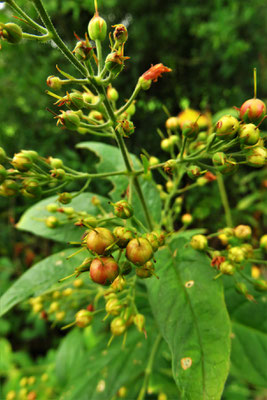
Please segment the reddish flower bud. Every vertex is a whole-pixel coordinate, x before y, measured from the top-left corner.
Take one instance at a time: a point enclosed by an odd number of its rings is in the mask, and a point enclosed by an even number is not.
[[[115,242],[115,238],[111,231],[105,228],[99,227],[92,230],[87,234],[86,241],[87,248],[93,252],[101,255],[105,254],[109,247]]]
[[[102,257],[100,258],[95,258],[92,262],[90,268],[90,276],[92,280],[96,283],[103,285],[108,285],[113,282],[116,277],[117,277],[119,273],[119,269],[118,265],[115,260],[111,257]]]
[[[153,82],[157,82],[158,78],[161,77],[162,77],[162,73],[171,72],[172,70],[161,63],[157,64],[153,66],[152,64],[151,66],[142,76],[143,79],[147,81],[152,80]]]
[[[77,326],[81,328],[85,328],[86,326],[90,325],[93,319],[93,316],[91,312],[86,309],[82,309],[78,311],[75,316],[75,322]]]
[[[240,108],[240,119],[241,119],[247,123],[251,123],[250,122],[258,124],[265,115],[266,113],[266,108],[265,104],[262,100],[255,98],[248,100],[244,102]]]
[[[143,238],[135,238],[137,239],[132,239],[128,244],[126,248],[126,255],[127,259],[136,265],[142,265],[144,264],[153,257],[153,250],[151,245],[147,239]]]

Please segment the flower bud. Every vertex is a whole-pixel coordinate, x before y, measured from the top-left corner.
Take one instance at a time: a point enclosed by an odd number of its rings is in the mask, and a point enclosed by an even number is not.
[[[201,177],[197,178],[196,182],[198,186],[202,186],[201,187],[207,184],[209,181],[204,175],[203,177]]]
[[[109,247],[115,242],[115,238],[111,231],[105,228],[99,227],[92,230],[87,234],[86,239],[86,244],[88,249],[94,253],[101,255],[105,254]]]
[[[1,37],[9,43],[11,44],[15,44],[19,43],[22,39],[23,34],[22,30],[18,24],[12,23],[2,24],[1,22],[0,27],[0,37]]]
[[[120,398],[125,398],[127,394],[127,388],[125,386],[121,386],[123,387],[120,387],[117,393],[117,396]]]
[[[196,250],[205,250],[207,247],[208,243],[207,239],[204,235],[198,234],[200,235],[194,235],[191,240],[190,243],[191,247]]]
[[[122,335],[125,331],[127,326],[126,327],[126,323],[124,319],[120,317],[117,317],[113,319],[110,325],[110,328],[111,332],[114,336],[118,336]]]
[[[107,91],[107,96],[109,100],[113,101],[117,101],[119,97],[119,94],[117,90],[110,85],[109,84]]]
[[[90,59],[93,55],[94,53],[93,48],[90,44],[87,34],[86,35],[86,40],[79,40],[76,44],[74,50],[72,51],[75,55],[75,56],[78,60],[83,62]]]
[[[235,271],[235,268],[230,262],[226,261],[225,261],[220,264],[220,271],[224,274],[229,275],[233,275]]]
[[[228,257],[230,261],[238,263],[242,262],[244,259],[244,253],[241,247],[236,246],[231,248],[230,248],[228,252]]]
[[[91,215],[87,216],[87,217],[82,219],[82,222],[84,222],[84,224],[89,226],[90,227],[95,228],[97,226],[98,222],[97,218]]]
[[[263,280],[256,280],[254,283],[254,288],[258,291],[267,291],[267,281]]]
[[[59,311],[55,313],[55,317],[56,321],[60,321],[64,320],[65,316],[66,316],[66,312],[64,311]]]
[[[49,309],[49,313],[55,313],[53,312],[58,311],[59,307],[59,303],[57,302],[52,302],[50,305]]]
[[[252,147],[249,151],[247,157],[247,162],[250,166],[258,168],[263,166],[267,164],[266,163],[267,152],[265,148],[258,146],[254,147]]]
[[[188,225],[192,223],[193,222],[193,218],[191,214],[187,213],[183,215],[182,214],[181,220],[184,225]]]
[[[170,180],[166,182],[166,187],[168,193],[169,191],[169,193],[173,190],[174,186],[174,185],[173,181]]]
[[[127,219],[133,216],[133,207],[125,200],[121,200],[112,205],[114,206],[114,214],[118,217],[123,219]]]
[[[168,138],[164,139],[161,142],[161,148],[163,151],[170,152],[170,151],[173,147],[173,145],[172,141]]]
[[[177,117],[170,117],[166,120],[165,124],[166,128],[171,130],[175,130],[179,128],[179,121]]]
[[[60,78],[52,75],[48,77],[46,82],[49,87],[54,90],[57,91],[61,89],[63,84]]]
[[[120,275],[112,282],[111,286],[113,290],[114,289],[116,291],[122,291],[126,285],[126,280]],[[120,269],[121,271],[121,268]]]
[[[113,52],[107,55],[105,62],[105,65],[108,71],[111,72],[115,75],[117,75],[121,72],[124,67],[124,60],[128,58],[123,56],[117,52]]]
[[[19,187],[19,186],[15,181],[10,179],[6,179],[0,186],[0,195],[2,195],[8,197],[14,196],[18,193]]]
[[[57,158],[49,157],[49,162],[51,167],[56,169],[58,168],[62,168],[63,166],[63,161],[61,159]]]
[[[247,225],[238,225],[238,226],[234,228],[234,232],[235,236],[239,239],[246,240],[250,238],[252,233],[251,227]]]
[[[96,12],[94,16],[90,21],[88,25],[88,31],[90,39],[95,41],[97,40],[102,41],[105,39],[107,31],[107,26],[106,22],[103,18],[99,16],[98,12]]]
[[[63,180],[66,174],[65,170],[61,168],[57,168],[59,169],[54,169],[50,171],[51,173],[51,177],[61,180],[62,178]]]
[[[182,135],[188,139],[191,140],[195,139],[197,137],[199,130],[199,126],[197,122],[185,121],[182,125]]]
[[[127,28],[122,24],[117,24],[119,25],[114,25],[115,29],[113,33],[113,37],[115,41],[115,47],[116,49],[128,40],[128,35]]]
[[[122,308],[122,304],[120,302],[117,298],[112,298],[108,300],[105,306],[105,311],[106,309],[107,314],[113,315],[114,316],[119,315],[120,312]]]
[[[190,165],[187,170],[187,174],[191,179],[195,179],[199,176],[201,175],[201,171],[200,167],[199,167],[195,165]]]
[[[251,244],[245,243],[240,246],[240,247],[242,250],[244,254],[244,257],[247,258],[252,258],[253,256],[253,248]]]
[[[72,200],[72,196],[71,194],[67,192],[62,192],[64,193],[59,194],[58,201],[63,204],[69,204]]]
[[[263,235],[260,239],[260,248],[261,248],[265,251],[267,252],[267,234]]]
[[[127,109],[126,112],[126,114],[130,116],[130,117],[134,115],[136,111],[136,108],[134,100]]]
[[[126,247],[126,246],[131,239],[133,239],[133,234],[131,231],[124,227],[123,227],[118,226],[114,228],[113,233],[115,237],[118,241],[117,240],[117,245],[122,248]]]
[[[80,118],[78,114],[74,111],[70,110],[66,111],[63,111],[58,117],[58,122],[60,123],[68,129],[71,130],[77,130],[77,129],[80,125]]]
[[[118,265],[113,258],[114,257],[103,257],[99,258],[95,258],[91,263],[90,268],[90,276],[91,278],[94,282],[105,286],[111,284],[119,274],[119,269]]]
[[[159,242],[158,238],[155,233],[151,232],[150,233],[146,233],[144,236],[149,242],[151,245],[154,253],[155,252],[158,250],[159,246]]]
[[[42,192],[42,188],[40,187],[39,183],[36,179],[30,178],[28,179],[23,180],[24,194],[25,195],[29,197],[34,198],[41,196]]]
[[[78,327],[83,328],[84,328],[91,324],[92,320],[93,320],[93,316],[91,312],[85,309],[82,309],[78,311],[75,316],[75,322]]]
[[[120,134],[124,137],[128,137],[134,133],[135,128],[133,122],[126,119],[120,121],[116,128]]]
[[[144,331],[145,323],[145,316],[142,314],[139,313],[134,316],[133,321],[136,326],[138,330],[138,331],[142,333]]]
[[[54,216],[50,216],[46,218],[45,223],[47,227],[52,229],[57,227],[59,224],[59,219]]]
[[[30,170],[33,164],[32,162],[32,158],[28,155],[21,152],[16,154],[15,154],[13,158],[11,163],[18,171],[23,172]]]
[[[232,139],[235,135],[239,128],[239,124],[238,120],[234,117],[230,115],[226,115],[219,119],[219,120],[216,125],[216,134],[219,139]]]
[[[159,244],[159,246],[163,246],[165,243],[165,239],[166,235],[164,231],[152,231],[151,233],[155,235],[157,237]]]
[[[240,108],[240,119],[247,123],[251,123],[250,122],[258,124],[266,114],[266,107],[263,101],[259,99],[255,98],[248,100],[244,102]]]
[[[144,266],[138,267],[137,267],[135,271],[137,276],[142,279],[144,279],[148,278],[152,276],[155,268],[154,267],[152,263],[153,262],[148,261],[148,262],[143,265]]]
[[[258,141],[260,137],[260,132],[259,130],[254,124],[250,123],[251,124],[246,124],[241,126],[239,132],[239,138],[241,143],[247,145],[252,146],[250,145],[255,145]]]
[[[136,265],[142,265],[144,264],[153,257],[153,250],[151,245],[147,239],[143,238],[135,238],[137,239],[132,239],[128,244],[126,248],[126,255],[127,259]]]
[[[73,281],[73,285],[75,288],[79,288],[82,287],[84,283],[82,279],[75,279],[74,283]]]
[[[138,81],[138,85],[140,86],[142,90],[146,90],[150,89],[152,81],[153,80],[149,80],[145,79],[141,76]]]
[[[66,297],[70,296],[73,292],[73,289],[71,288],[66,288],[66,289],[62,291],[62,295]]]
[[[149,165],[151,166],[156,165],[160,163],[160,161],[157,157],[151,156],[149,159]]]
[[[225,165],[226,161],[227,161],[227,157],[225,153],[221,152],[218,152],[214,154],[212,158],[212,163],[213,161],[214,166],[221,166]]]

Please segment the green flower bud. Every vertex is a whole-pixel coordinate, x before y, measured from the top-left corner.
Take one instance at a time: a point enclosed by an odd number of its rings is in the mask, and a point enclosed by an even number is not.
[[[60,194],[58,198],[58,201],[63,204],[69,204],[72,200],[72,196],[71,194],[67,192],[64,192]]]
[[[75,316],[75,322],[78,327],[83,328],[84,328],[91,324],[92,320],[93,320],[93,316],[91,312],[85,309],[82,309],[78,311]]]
[[[196,250],[205,250],[207,247],[208,243],[207,239],[204,235],[198,234],[200,235],[194,235],[191,240],[190,243],[191,247]]]
[[[141,76],[138,81],[138,83],[142,90],[146,90],[150,89],[152,82],[152,80],[150,79],[148,80]]]
[[[226,261],[225,261],[220,264],[220,271],[224,274],[229,275],[233,275],[235,271],[235,268],[230,262]]]
[[[263,235],[260,239],[260,246],[263,250],[267,252],[267,234]]]
[[[29,196],[27,197],[35,198],[41,196],[42,192],[42,190],[37,180],[32,178],[28,178],[30,179],[26,179],[23,181],[24,193],[25,194]]]
[[[142,314],[139,313],[134,316],[133,321],[137,328],[140,333],[144,332],[145,328],[145,316]]]
[[[166,120],[165,124],[166,128],[171,130],[175,130],[179,128],[179,119],[176,117],[170,117]]]
[[[107,31],[107,26],[106,22],[103,18],[99,16],[98,12],[96,12],[94,16],[90,21],[88,27],[88,31],[90,39],[95,41],[97,40],[102,41],[105,39]]]
[[[16,154],[15,154],[13,158],[11,163],[18,171],[23,172],[30,170],[33,164],[32,162],[32,158],[28,155],[21,152]]]
[[[57,158],[49,157],[49,161],[50,165],[53,169],[62,168],[63,166],[63,161],[61,159]]]
[[[1,22],[0,27],[0,37],[1,37],[9,43],[11,44],[15,44],[19,43],[22,39],[23,32],[19,25],[12,23],[2,24]]]
[[[47,227],[52,229],[56,228],[59,224],[59,219],[54,216],[50,216],[46,218],[45,223]]]
[[[88,37],[86,34],[86,40],[79,40],[76,45],[73,51],[73,52],[78,60],[80,61],[84,61],[88,60],[92,57],[94,53],[93,48],[90,44],[89,39],[88,41]]]
[[[143,279],[150,278],[153,274],[155,269],[153,265],[149,260],[147,263],[140,267],[137,267],[136,270],[136,274],[139,278]]]
[[[58,168],[59,169],[55,169],[51,170],[51,177],[58,179],[63,179],[65,177],[66,173],[64,169]]]
[[[260,132],[259,130],[254,124],[250,123],[251,124],[246,124],[240,127],[239,134],[240,142],[243,144],[251,146],[251,145],[255,145],[258,141],[260,137]]]
[[[230,248],[228,252],[228,256],[229,260],[237,263],[241,263],[244,259],[244,253],[242,249],[242,248],[236,246],[231,248]]]
[[[108,99],[113,101],[117,101],[119,97],[119,94],[117,90],[110,85],[109,84],[107,91],[107,95]]]
[[[53,213],[57,211],[58,209],[58,205],[55,203],[51,203],[47,205],[46,208],[47,211]]]
[[[163,151],[170,152],[170,151],[173,147],[173,142],[168,138],[164,139],[161,142],[161,148]]]
[[[2,195],[8,197],[14,196],[18,193],[19,187],[19,186],[15,181],[10,179],[6,179],[0,186],[0,195]]]
[[[212,158],[212,163],[213,161],[214,166],[221,166],[225,165],[226,161],[227,161],[227,157],[225,153],[221,152],[218,152],[214,154]]]
[[[58,117],[58,123],[56,124],[61,124],[70,130],[77,130],[77,129],[80,125],[80,118],[78,114],[74,111],[70,110],[66,111],[63,111]]]
[[[123,318],[119,317],[117,317],[113,319],[110,325],[110,328],[111,332],[114,336],[118,336],[122,335],[125,331],[127,326],[126,327],[126,322]]]
[[[115,47],[116,49],[128,40],[128,35],[127,28],[122,24],[117,24],[119,25],[114,25],[115,29],[113,33],[113,37],[115,41]]]
[[[113,233],[117,241],[117,245],[121,248],[125,248],[130,240],[132,240],[134,236],[133,235],[132,231],[131,231],[125,227],[118,226],[114,228]]]
[[[254,284],[254,288],[258,291],[267,291],[267,281],[263,280],[256,280]]]
[[[49,87],[54,90],[57,91],[61,89],[63,84],[61,79],[58,77],[52,75],[48,77],[46,82]]]
[[[124,60],[128,58],[121,55],[117,52],[113,52],[107,55],[105,62],[105,65],[108,71],[113,73],[114,75],[118,75],[122,70],[124,67]]]
[[[219,139],[232,139],[235,135],[239,128],[239,124],[238,120],[234,117],[230,115],[226,115],[219,119],[219,120],[216,125],[216,134]]]
[[[251,227],[247,225],[238,225],[238,226],[234,228],[234,232],[235,236],[239,239],[246,240],[250,238],[252,233]]]
[[[126,281],[124,277],[120,275],[118,276],[117,276],[115,280],[112,282],[111,286],[113,290],[117,291],[121,291],[125,288],[126,284]]]
[[[127,219],[133,216],[133,207],[125,200],[121,200],[112,205],[114,206],[114,214],[118,217],[123,219]]]
[[[190,140],[192,140],[196,138],[198,134],[199,130],[199,126],[197,122],[185,121],[182,126],[182,135]]]
[[[257,146],[250,149],[247,156],[247,162],[250,166],[258,168],[263,166],[267,164],[266,163],[267,152],[265,148],[258,146]]]
[[[191,179],[195,179],[199,176],[201,175],[201,168],[195,165],[190,165],[192,166],[189,166],[187,170],[187,174]]]
[[[126,119],[120,121],[116,128],[119,133],[124,137],[128,137],[134,133],[135,128],[133,122]]]
[[[122,308],[122,305],[120,301],[116,298],[112,298],[108,300],[105,306],[105,311],[106,309],[107,314],[113,315],[114,316],[119,315],[120,312]]]
[[[187,213],[183,215],[182,214],[181,220],[184,225],[188,225],[192,223],[193,222],[193,218],[191,214]]]
[[[151,156],[149,159],[149,165],[151,166],[156,165],[160,163],[160,161],[157,157]]]
[[[97,121],[103,121],[103,117],[102,113],[96,110],[93,110],[90,112],[88,117]]]

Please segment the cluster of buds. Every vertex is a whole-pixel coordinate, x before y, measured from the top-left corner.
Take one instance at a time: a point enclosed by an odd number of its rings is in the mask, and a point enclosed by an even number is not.
[[[212,238],[217,236],[221,243],[226,247],[225,250],[214,250],[208,247],[208,242],[209,236],[200,235],[196,235],[192,237],[190,244],[193,249],[200,251],[205,251],[211,258],[211,266],[219,271],[219,275],[216,276],[215,279],[222,275],[226,275],[231,276],[240,274],[240,278],[246,278],[242,271],[243,271],[247,263],[253,264],[255,261],[260,265],[263,259],[259,258],[258,260],[253,259],[255,253],[264,257],[267,247],[267,235],[263,235],[260,239],[260,248],[255,249],[250,242],[251,241],[252,231],[249,225],[239,225],[234,228],[227,227],[219,231],[215,234],[211,235]],[[260,275],[260,269],[252,264],[251,272],[252,277],[247,277],[248,284],[253,284],[255,290],[262,291],[267,291],[267,282],[263,279],[259,279]],[[235,277],[235,287],[238,293],[244,294],[249,301],[254,301],[253,297],[249,292],[246,284],[242,281],[238,282]]]

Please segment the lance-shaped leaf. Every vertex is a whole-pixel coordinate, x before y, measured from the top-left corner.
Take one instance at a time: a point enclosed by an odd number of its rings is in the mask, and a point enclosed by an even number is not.
[[[230,323],[224,300],[223,290],[221,282],[213,280],[215,273],[210,266],[210,261],[204,253],[193,250],[183,235],[174,238],[169,246],[162,249],[157,255],[156,272],[160,279],[150,279],[146,281],[151,305],[161,333],[167,342],[172,353],[172,363],[173,375],[181,395],[181,399],[200,400],[198,399],[213,400],[220,399],[229,368],[230,346]]]

